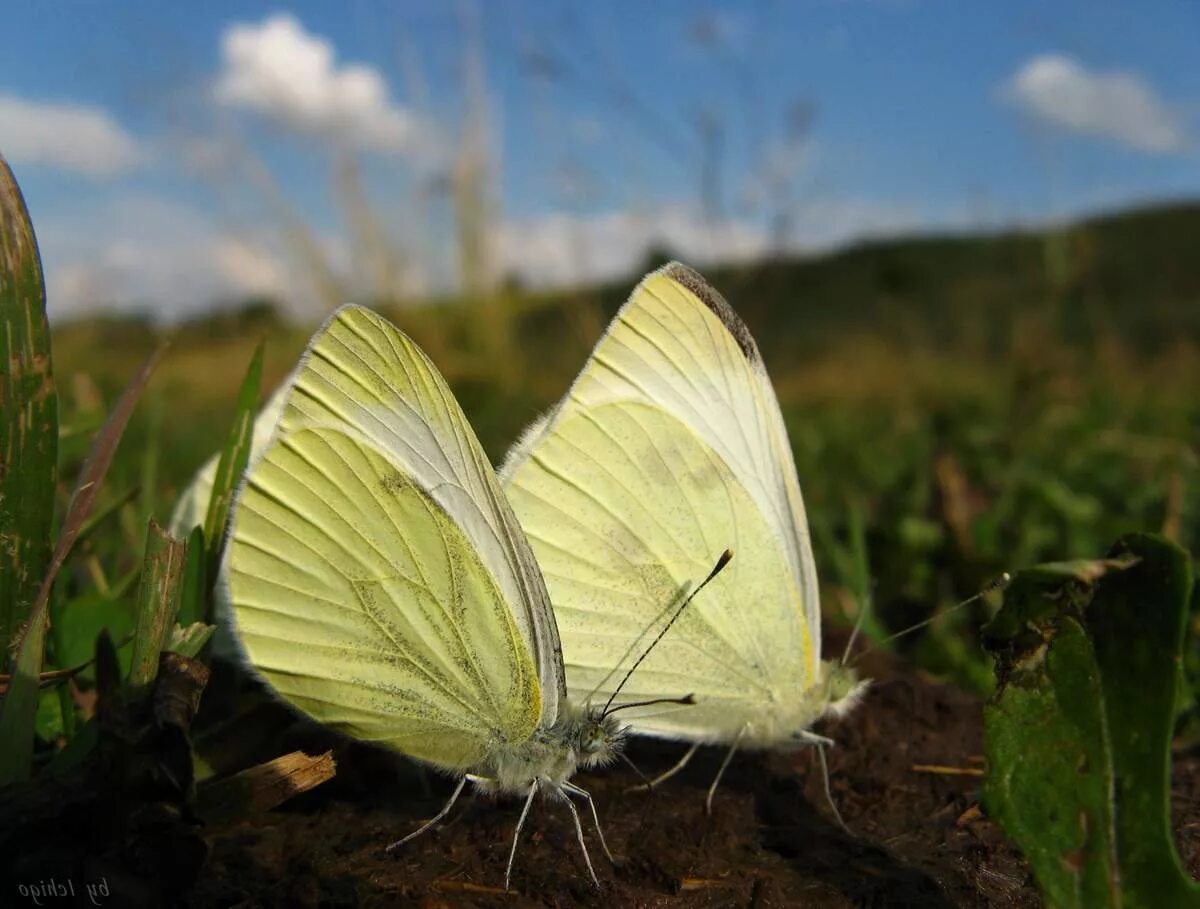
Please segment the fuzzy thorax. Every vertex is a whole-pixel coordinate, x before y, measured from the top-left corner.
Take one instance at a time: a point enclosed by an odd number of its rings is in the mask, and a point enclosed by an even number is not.
[[[537,729],[529,739],[518,745],[504,745],[494,749],[483,766],[476,771],[476,778],[483,789],[505,794],[525,794],[533,783],[558,789],[579,769],[605,765],[614,760],[623,748],[627,734],[625,727],[614,717],[604,715],[599,709],[578,707],[568,704],[564,713],[553,726]]]

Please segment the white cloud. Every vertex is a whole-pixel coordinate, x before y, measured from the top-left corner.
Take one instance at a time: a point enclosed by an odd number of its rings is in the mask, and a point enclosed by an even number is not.
[[[79,315],[104,309],[140,309],[166,320],[208,309],[216,302],[240,300],[260,294],[272,296],[295,308],[312,302],[312,293],[286,264],[286,258],[272,233],[232,233],[193,209],[154,197],[123,195],[76,207],[69,216],[44,218],[37,229],[47,281],[48,308],[53,319]]]
[[[0,92],[0,151],[14,164],[43,165],[83,174],[95,178],[112,177],[134,166],[144,157],[136,140],[105,111],[95,107],[32,101]]]
[[[223,69],[216,82],[215,95],[220,104],[260,113],[296,131],[340,138],[358,147],[380,151],[404,151],[412,148],[417,136],[412,114],[392,101],[385,80],[375,68],[358,64],[337,64],[334,48],[327,39],[308,33],[294,16],[276,13],[259,24],[234,24],[222,36]]]
[[[643,212],[617,211],[588,216],[553,213],[503,223],[497,235],[497,252],[503,274],[514,274],[532,286],[559,286],[626,276],[638,268],[653,249],[663,249],[693,265],[755,260],[773,251],[771,234],[755,220],[729,218],[710,225],[689,206],[674,204]],[[865,237],[889,235],[941,223],[945,220],[904,205],[860,199],[815,199],[797,206],[786,243],[789,252],[826,250]]]
[[[1047,53],[1027,61],[1004,85],[1003,95],[1034,118],[1062,130],[1111,139],[1133,149],[1153,153],[1171,153],[1183,150],[1188,143],[1182,119],[1139,75],[1128,72],[1092,72],[1071,57]]]
[[[515,275],[533,286],[552,286],[587,282],[625,275],[638,266],[651,249],[665,247],[684,260],[695,262],[711,260],[716,249],[721,251],[720,259],[751,258],[767,248],[766,236],[750,223],[728,221],[709,227],[698,217],[690,216],[679,206],[662,209],[652,216],[625,211],[610,212],[591,216],[578,216],[557,212],[505,223],[498,232],[496,249],[503,273]]]
[[[273,296],[287,295],[289,288],[288,273],[280,259],[266,251],[263,246],[235,236],[222,236],[217,238],[212,248],[213,256],[219,274],[232,293],[242,296],[264,295]]]
[[[807,252],[825,251],[862,240],[895,236],[924,230],[961,228],[954,215],[925,205],[898,201],[832,197],[814,199],[798,204],[791,227],[789,245],[794,251]]]

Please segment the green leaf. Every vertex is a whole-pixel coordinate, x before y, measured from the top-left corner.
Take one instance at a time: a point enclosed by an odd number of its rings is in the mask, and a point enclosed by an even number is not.
[[[208,588],[205,567],[206,554],[204,533],[202,527],[196,526],[192,530],[188,538],[178,622],[185,627],[202,620],[207,613]]]
[[[94,655],[95,643],[100,632],[106,629],[114,641],[131,641],[135,623],[134,614],[127,602],[105,595],[90,593],[67,602],[63,608],[54,628],[57,638],[55,653],[55,669],[67,669],[88,663]],[[123,673],[128,673],[131,649],[127,644],[119,649]],[[94,680],[94,672],[90,666],[78,672],[78,679],[90,682]]]
[[[1180,548],[1155,535],[1137,534],[1124,537],[1109,555],[1138,558],[1138,565],[1104,578],[1088,613],[1088,625],[1100,671],[1113,749],[1116,803],[1120,806],[1117,831],[1126,906],[1200,906],[1200,888],[1181,866],[1170,827],[1170,743],[1173,730],[1177,677],[1193,583],[1191,558]]]
[[[204,526],[204,535],[208,545],[206,556],[207,577],[215,577],[233,495],[247,465],[252,443],[253,426],[259,398],[264,347],[261,341],[252,358],[237,399],[233,424],[221,453]]]
[[[984,644],[995,656],[999,688],[985,712],[988,773],[984,788],[987,808],[1027,856],[1049,906],[1108,907],[1200,906],[1200,890],[1180,865],[1169,828],[1169,760],[1178,666],[1192,584],[1190,558],[1175,545],[1152,535],[1131,535],[1121,539],[1104,560],[1046,565],[1019,573],[1006,592],[1003,608],[984,630]]]
[[[50,592],[58,572],[70,551],[91,508],[136,403],[164,349],[159,347],[144,363],[124,391],[102,429],[95,438],[80,471],[54,551],[37,592],[30,618],[17,635],[13,644],[16,658],[9,687],[0,710],[0,785],[25,779],[30,775],[39,678],[44,658]]]
[[[186,544],[171,536],[151,518],[148,526],[145,555],[136,606],[136,623],[131,664],[128,678],[131,685],[142,686],[151,682],[157,673],[160,655],[166,644],[178,610],[183,579]]]
[[[44,284],[37,244],[21,193],[6,162],[0,156],[0,544],[0,647],[9,646],[31,613],[36,595],[50,561],[57,463],[58,430],[57,399],[52,372],[50,338],[45,312]],[[0,650],[0,672],[7,668],[9,650]]]
[[[37,737],[46,742],[53,742],[65,735],[63,712],[57,688],[63,687],[58,685],[55,689],[48,688],[41,690],[39,694],[35,728]]]
[[[1113,808],[1109,790],[1112,770],[1099,679],[1090,643],[1080,623],[1066,617],[1056,630],[1054,643],[1039,670],[1027,682],[1008,686],[986,711],[988,774],[985,793],[987,808],[1024,852],[1050,906],[1101,906],[1110,904],[1110,876],[1115,870],[1110,859],[1114,843]]]

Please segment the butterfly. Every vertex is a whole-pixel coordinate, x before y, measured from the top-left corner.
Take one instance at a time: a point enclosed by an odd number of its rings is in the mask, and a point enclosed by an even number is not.
[[[852,670],[822,658],[817,578],[800,486],[776,395],[750,332],[724,299],[694,271],[675,262],[647,276],[616,315],[563,399],[527,430],[499,470],[509,499],[543,571],[562,636],[568,695],[580,699],[613,694],[613,667],[654,627],[669,593],[701,567],[696,558],[719,542],[739,552],[732,568],[708,586],[644,663],[623,696],[651,702],[671,691],[694,691],[698,705],[683,710],[662,704],[629,710],[625,719],[635,733],[693,743],[683,759],[654,783],[682,769],[701,743],[724,743],[730,749],[708,793],[709,810],[719,780],[738,748],[776,749],[804,744],[833,744],[809,729],[818,719],[850,711],[865,689]]]
[[[577,769],[607,764],[621,751],[625,734],[610,704],[601,709],[571,699],[567,693],[558,632],[540,570],[491,465],[441,374],[407,336],[371,310],[349,305],[336,311],[312,339],[296,371],[258,420],[268,428],[234,498],[216,589],[221,616],[241,657],[284,701],[320,722],[361,740],[378,743],[459,777],[452,796],[436,817],[389,849],[400,845],[444,818],[469,780],[483,790],[525,797],[504,876],[507,889],[522,828],[536,793],[555,795],[568,806],[589,874],[598,884],[571,795],[587,801],[605,854],[611,859],[590,794],[570,780]],[[202,472],[197,487],[185,494],[175,517],[193,521],[202,512],[193,499],[206,500]]]

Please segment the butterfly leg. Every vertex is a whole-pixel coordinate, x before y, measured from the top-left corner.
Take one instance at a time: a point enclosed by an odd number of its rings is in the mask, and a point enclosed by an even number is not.
[[[509,891],[511,873],[514,862],[520,835],[538,788],[538,782],[536,779],[531,783],[528,795],[526,799],[515,830],[505,875],[505,891]]]
[[[416,830],[398,841],[393,843],[387,847],[385,851],[390,852],[423,833],[443,819],[450,811],[460,795],[467,781],[467,776],[463,776],[460,780],[450,797],[439,813],[423,824]]]
[[[678,773],[687,765],[700,747],[701,742],[694,742],[678,762],[666,771],[649,781],[629,788],[627,792],[650,791],[657,786]]]
[[[725,772],[732,760],[748,727],[743,726],[734,740],[719,769],[708,791],[705,804],[706,815],[711,815],[713,798],[720,782]]]
[[[836,744],[833,739],[814,733],[810,730],[802,730],[796,736],[801,742],[818,747],[832,747]]]
[[[853,835],[844,821],[832,796],[830,781],[825,751],[826,747],[831,747],[835,744],[833,740],[805,730],[800,735],[801,740],[814,746],[817,750],[822,771],[824,791],[827,801],[836,820],[841,828],[849,835]]]
[[[609,861],[614,865],[618,864],[607,846],[603,832],[598,818],[598,814],[592,797],[589,792],[574,784],[566,780],[563,785],[566,791],[584,798],[587,802],[591,811],[597,832],[600,841],[604,852]]]
[[[593,867],[585,842],[580,817],[574,805],[564,793],[563,799],[570,811],[576,828],[577,836],[585,861],[590,876],[597,889],[601,887]],[[607,847],[605,849],[607,855]]]

